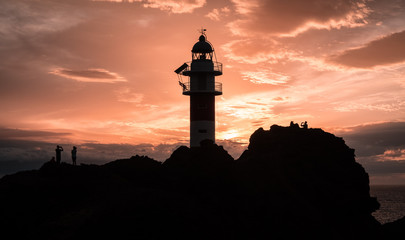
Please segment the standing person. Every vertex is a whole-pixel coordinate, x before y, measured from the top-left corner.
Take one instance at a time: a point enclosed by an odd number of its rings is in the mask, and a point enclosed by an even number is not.
[[[62,147],[58,145],[57,146],[56,150],[55,148],[56,154],[56,161],[59,165],[61,161],[61,152],[63,151],[63,147]]]
[[[71,152],[72,158],[72,164],[75,165],[76,165],[76,158],[77,150],[76,146],[73,146],[73,148]]]

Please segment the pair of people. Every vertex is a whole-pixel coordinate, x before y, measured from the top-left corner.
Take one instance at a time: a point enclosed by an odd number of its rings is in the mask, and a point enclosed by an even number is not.
[[[58,145],[57,146],[55,150],[56,152],[56,161],[59,165],[61,161],[61,152],[63,151],[63,147]],[[72,162],[73,165],[76,165],[77,150],[76,146],[73,146],[73,149],[71,150]],[[53,157],[51,161],[55,159]]]
[[[292,120],[290,123],[290,127],[295,128],[299,128],[299,127],[298,123],[294,123]],[[305,122],[303,122],[301,123],[301,127],[304,129],[308,129],[308,124],[306,120]]]

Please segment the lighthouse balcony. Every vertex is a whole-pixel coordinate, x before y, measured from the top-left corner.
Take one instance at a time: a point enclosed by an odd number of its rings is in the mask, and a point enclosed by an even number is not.
[[[187,66],[184,70],[182,70],[180,74],[184,75],[185,76],[191,76],[192,74],[199,73],[211,73],[215,76],[223,75],[222,74],[222,70],[223,66],[222,63],[214,61],[208,60],[195,60],[191,62],[186,62]]]
[[[208,93],[216,95],[222,95],[222,83],[220,82],[215,82],[214,84],[210,84],[203,88],[196,86],[198,87],[192,87],[192,86],[189,81],[184,83],[181,84],[181,85],[183,89],[183,95],[189,95],[201,93]]]

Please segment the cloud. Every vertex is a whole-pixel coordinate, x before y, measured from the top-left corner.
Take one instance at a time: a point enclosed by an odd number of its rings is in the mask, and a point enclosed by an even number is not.
[[[234,21],[228,25],[233,33],[237,35],[246,35],[254,33],[275,35],[282,36],[293,36],[313,28],[318,29],[328,29],[346,27],[357,27],[366,24],[366,17],[370,11],[367,7],[365,0],[306,0],[308,1],[294,0],[287,1],[281,0],[259,0],[253,1],[233,0],[236,11],[241,15],[241,19]]]
[[[400,148],[396,149],[390,149],[385,151],[381,156],[381,157],[383,160],[384,161],[405,161],[405,149],[401,149]]]
[[[78,162],[89,164],[102,164],[119,159],[128,158],[135,155],[145,155],[159,161],[165,161],[173,152],[173,151],[182,145],[187,145],[187,142],[181,142],[154,144],[143,143],[137,144],[106,144],[89,142],[77,143],[72,143],[71,141],[59,142],[55,139],[56,136],[65,135],[68,133],[63,133],[44,131],[34,131],[15,129],[10,129],[0,128],[0,177],[6,174],[10,174],[24,170],[38,169],[42,164],[51,159],[55,154],[55,148],[57,144],[62,146],[64,150],[61,161],[71,163],[70,152],[74,144],[78,149]],[[246,145],[236,141],[226,140],[221,140],[217,143],[223,146],[236,160],[246,148]],[[33,140],[32,136],[48,138],[49,142],[38,140]],[[161,132],[161,134],[173,134],[169,133]]]
[[[255,84],[264,84],[277,85],[281,85],[285,84],[290,80],[290,76],[284,75],[280,73],[275,73],[268,70],[261,70],[263,71],[258,71],[252,72],[250,71],[242,72],[242,79],[245,80],[249,81]]]
[[[7,128],[0,128],[0,133],[1,139],[17,139],[24,138],[22,139],[34,138],[55,137],[66,136],[71,135],[70,133],[66,132],[51,132],[47,131],[31,130],[13,129]]]
[[[364,103],[351,103],[345,102],[345,103],[339,106],[333,108],[335,111],[340,112],[356,112],[362,110],[374,111],[393,112],[399,111],[404,105],[405,107],[405,102],[400,102],[374,103],[370,104]]]
[[[104,69],[96,69],[78,70],[74,70],[61,68],[57,68],[52,71],[49,73],[56,75],[66,78],[67,78],[82,82],[91,82],[108,83],[123,82],[127,82],[127,80],[121,76],[116,73],[114,73]]]
[[[241,63],[255,64],[264,62],[273,63],[277,63],[281,61],[285,61],[289,59],[295,59],[299,54],[291,50],[284,48],[286,47],[274,40],[256,38],[254,39],[235,40],[225,44],[220,47],[225,53],[225,57],[234,61]]]
[[[385,122],[383,123],[378,123],[358,126],[347,128],[346,127],[345,131],[337,132],[337,134],[342,136],[348,144],[351,147],[356,149],[356,155],[361,157],[374,156],[381,155],[389,153],[388,150],[399,149],[405,149],[405,122]]]
[[[86,17],[81,10],[73,7],[68,4],[60,3],[53,1],[47,1],[47,3],[38,2],[35,4],[31,4],[30,1],[0,1],[0,40],[5,41],[11,44],[15,44],[14,41],[21,41],[26,37],[36,38],[39,34],[52,33],[65,30],[80,23],[86,19]],[[53,9],[50,11],[44,11],[44,9]]]
[[[192,13],[195,9],[203,7],[206,3],[206,0],[92,0],[95,1],[118,2],[125,3],[132,3],[137,2],[142,3],[143,7],[148,8],[156,8],[161,10],[179,14],[182,13]]]
[[[205,5],[206,1],[207,0],[194,0],[188,1],[168,0],[149,0],[145,1],[141,1],[144,2],[143,6],[146,7],[153,8],[157,8],[161,10],[173,12],[171,13],[192,13],[195,9],[200,8]]]
[[[126,87],[124,88],[122,88],[116,91],[117,95],[118,101],[123,102],[136,103],[141,103],[144,97],[144,94],[137,93],[133,93],[130,88]]]
[[[347,72],[347,68],[330,61],[326,61],[323,57],[316,57],[312,55],[309,55],[293,46],[278,40],[273,39],[257,38],[256,37],[240,40],[234,40],[224,44],[220,47],[226,58],[238,63],[255,64],[261,63],[274,65],[278,64],[277,68],[282,68],[290,71],[295,68],[299,71],[300,69],[298,65],[286,65],[291,64],[301,63],[305,66],[305,70],[308,70],[308,67],[316,71],[337,71],[341,72],[343,71]]]
[[[357,48],[346,50],[339,54],[330,57],[329,60],[332,62],[340,64],[345,66],[359,68],[370,68],[381,65],[386,65],[398,63],[405,62],[405,29],[404,31],[398,32],[384,36],[384,37],[377,39]]]
[[[360,163],[370,175],[370,180],[371,184],[404,184],[405,168],[405,122],[383,122],[356,126],[343,129],[334,133],[335,135],[343,138],[348,146],[355,149],[356,161]]]
[[[207,17],[214,21],[220,21],[221,18],[225,16],[228,16],[230,12],[230,9],[228,7],[224,7],[219,9],[216,8],[214,9],[205,16]]]

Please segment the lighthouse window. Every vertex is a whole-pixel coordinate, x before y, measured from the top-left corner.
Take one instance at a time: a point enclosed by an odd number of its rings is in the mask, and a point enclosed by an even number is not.
[[[205,129],[199,129],[198,132],[201,133],[207,133],[207,130]]]
[[[212,60],[212,58],[213,54],[211,53],[194,53],[192,54],[193,60],[195,59],[196,60]]]

